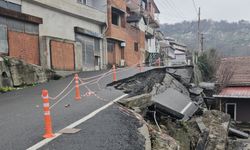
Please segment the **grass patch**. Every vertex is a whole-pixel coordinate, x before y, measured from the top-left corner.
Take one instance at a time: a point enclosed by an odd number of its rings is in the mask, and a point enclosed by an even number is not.
[[[4,93],[15,90],[17,88],[9,87],[2,87],[1,89],[0,87],[0,92],[3,93]]]

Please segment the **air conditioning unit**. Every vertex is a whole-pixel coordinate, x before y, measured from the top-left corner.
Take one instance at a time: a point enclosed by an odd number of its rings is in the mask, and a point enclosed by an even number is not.
[[[126,43],[125,42],[121,42],[120,46],[123,47],[127,46],[126,45]]]
[[[125,61],[126,60],[122,59],[120,61],[120,67],[124,67],[125,65]]]

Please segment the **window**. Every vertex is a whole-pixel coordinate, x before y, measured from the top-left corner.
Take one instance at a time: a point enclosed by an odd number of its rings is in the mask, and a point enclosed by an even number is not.
[[[125,17],[125,13],[122,11],[116,8],[112,7],[111,11],[112,9],[112,19],[111,17],[112,21],[112,24],[115,25],[125,27],[126,20]]]
[[[118,13],[117,15],[117,13],[112,11],[112,24],[119,26],[120,24],[120,17]]]
[[[86,1],[88,0],[77,0],[77,2],[82,4],[86,5]]]
[[[232,119],[236,120],[236,103],[227,103],[226,106],[226,113],[230,115]]]
[[[137,51],[139,50],[139,45],[136,41],[134,44],[134,50]]]

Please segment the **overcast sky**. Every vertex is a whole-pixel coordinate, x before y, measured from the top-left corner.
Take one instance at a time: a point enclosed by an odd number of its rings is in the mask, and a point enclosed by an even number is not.
[[[200,7],[201,9],[201,19],[223,20],[226,20],[230,22],[235,21],[241,20],[242,19],[250,21],[250,0],[194,0],[196,7]],[[197,12],[196,12],[194,7],[193,0],[155,0],[156,3],[161,12],[160,16],[159,16],[161,24],[162,23],[173,23],[180,22],[186,20],[190,21],[191,20],[197,20]]]

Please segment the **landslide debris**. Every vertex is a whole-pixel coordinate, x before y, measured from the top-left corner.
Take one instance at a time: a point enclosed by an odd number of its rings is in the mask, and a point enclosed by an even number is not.
[[[113,83],[113,86],[129,94],[129,98],[118,101],[123,105],[133,110],[142,116],[150,132],[152,150],[178,150],[176,149],[185,150],[204,150],[202,149],[211,150],[222,150],[228,148],[228,130],[230,123],[230,116],[222,112],[215,110],[209,110],[207,109],[203,99],[203,90],[199,87],[192,84],[193,75],[190,70],[190,67],[178,68],[160,68],[141,73],[127,79]],[[156,98],[161,94],[169,90],[170,89],[175,90],[180,96],[190,99],[187,104],[187,108],[182,108],[178,111],[178,100],[179,102],[178,95],[174,96],[176,109],[172,107],[171,101],[168,95],[165,96],[165,101],[161,108],[162,108],[167,112],[175,112],[173,113],[161,113],[154,100]],[[186,109],[191,106],[189,103],[198,108],[188,119],[182,119],[174,114],[185,114]]]

